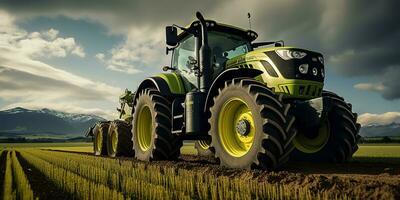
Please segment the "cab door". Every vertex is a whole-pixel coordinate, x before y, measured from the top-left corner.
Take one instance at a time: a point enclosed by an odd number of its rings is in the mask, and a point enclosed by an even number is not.
[[[193,68],[194,66],[190,64],[190,59],[195,59],[196,57],[196,41],[194,36],[188,36],[188,37],[184,39],[180,42],[178,47],[174,50],[172,61],[172,67],[176,69],[176,72],[180,74],[184,83],[185,89],[186,91],[190,91],[195,88],[196,88],[197,84],[197,78],[194,72]]]

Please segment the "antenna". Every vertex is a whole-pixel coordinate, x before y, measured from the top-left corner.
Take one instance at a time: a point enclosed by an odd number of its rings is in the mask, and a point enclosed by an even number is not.
[[[249,11],[247,14],[249,25],[249,30],[251,30],[251,15]]]

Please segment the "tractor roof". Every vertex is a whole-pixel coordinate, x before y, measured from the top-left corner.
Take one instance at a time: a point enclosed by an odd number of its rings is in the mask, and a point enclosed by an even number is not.
[[[207,26],[208,31],[215,31],[228,33],[241,36],[242,37],[250,41],[251,41],[255,40],[258,36],[259,35],[255,32],[251,30],[247,30],[237,27],[226,24],[220,23],[218,23],[212,20],[206,20]],[[200,27],[200,23],[197,19],[196,21],[194,21],[189,25],[184,28],[191,30],[190,29],[194,30],[199,28]],[[184,38],[190,34],[184,31],[178,35],[178,39],[180,40]]]

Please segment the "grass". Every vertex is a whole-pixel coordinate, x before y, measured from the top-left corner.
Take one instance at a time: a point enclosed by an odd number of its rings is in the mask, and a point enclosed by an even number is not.
[[[359,146],[359,150],[354,154],[353,159],[354,161],[363,162],[379,162],[392,163],[390,164],[396,163],[400,163],[400,144],[367,144],[365,145],[363,144]]]
[[[0,143],[0,149],[5,148],[28,148],[45,147],[78,147],[91,146],[92,144],[93,143],[83,142],[65,142],[63,143]]]
[[[360,145],[360,147],[358,151],[353,155],[356,157],[385,157],[390,158],[399,157],[400,155],[400,145],[398,144],[384,144],[386,145],[377,144],[373,145],[370,144],[366,145]]]
[[[0,149],[15,148],[36,148],[54,150],[68,151],[77,152],[84,152],[89,153],[93,152],[93,148],[92,143],[82,142],[70,142],[66,143],[0,143]],[[184,154],[196,155],[197,151],[194,147],[194,143],[192,142],[185,142],[182,148],[181,147],[181,152]]]

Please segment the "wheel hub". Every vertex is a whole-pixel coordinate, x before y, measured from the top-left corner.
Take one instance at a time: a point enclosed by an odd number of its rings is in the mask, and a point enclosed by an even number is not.
[[[240,119],[236,124],[236,130],[239,135],[243,136],[247,136],[249,134],[250,130],[250,122],[245,119]]]
[[[295,138],[293,140],[293,144],[296,148],[302,152],[307,153],[315,153],[319,151],[327,144],[330,137],[330,130],[329,121],[327,120],[323,120],[318,128],[316,126],[314,130],[309,130],[309,132],[303,130],[303,131],[299,132]]]
[[[235,157],[241,157],[248,153],[253,145],[254,137],[256,130],[254,124],[254,120],[251,112],[245,101],[239,98],[231,98],[226,101],[222,107],[219,115],[218,126],[218,134],[221,139],[222,146],[226,152]]]

